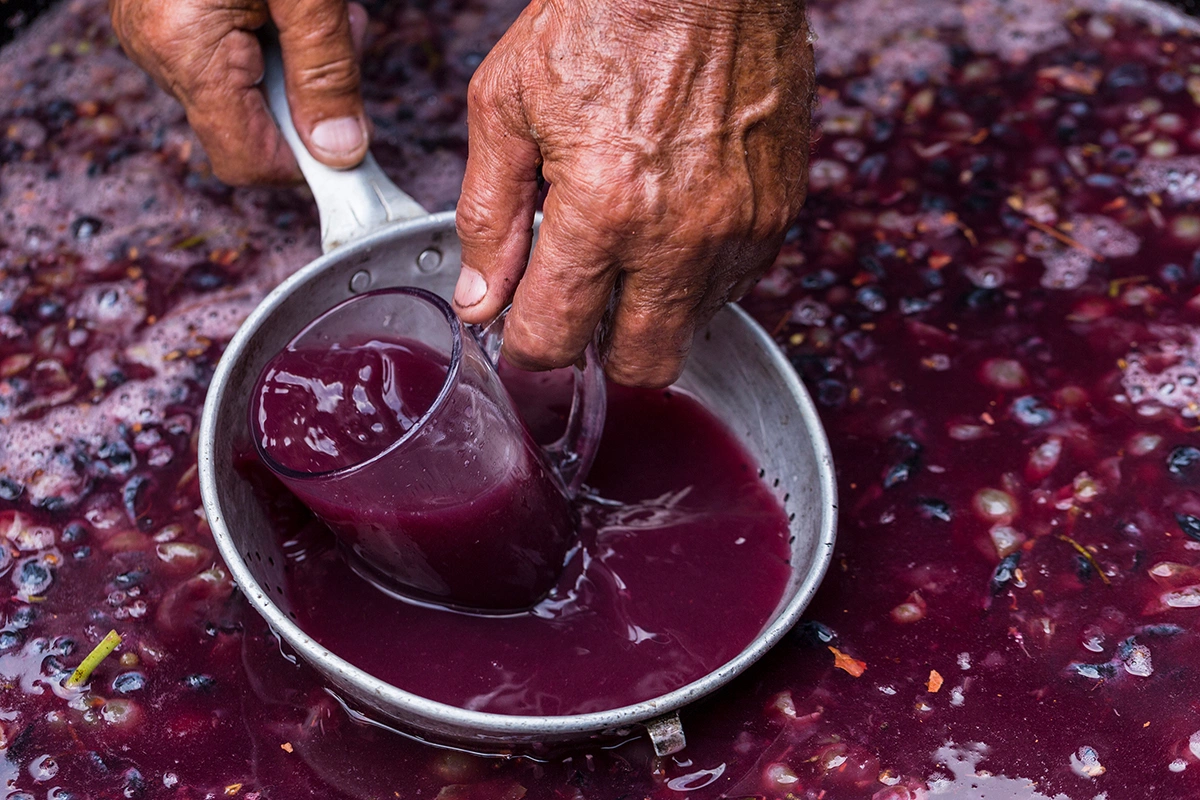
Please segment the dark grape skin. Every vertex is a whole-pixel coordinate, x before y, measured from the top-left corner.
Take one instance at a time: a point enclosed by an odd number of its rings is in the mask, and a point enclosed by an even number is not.
[[[122,673],[116,676],[112,682],[112,690],[117,693],[122,695],[126,695],[141,691],[146,686],[146,676],[140,672],[132,671]]]
[[[52,570],[43,563],[37,560],[27,560],[19,568],[17,579],[20,590],[30,596],[37,596],[43,594],[53,584],[54,576]]]
[[[104,223],[95,217],[85,216],[76,219],[72,222],[70,228],[72,236],[79,241],[88,241],[97,235],[104,228]]]
[[[1166,459],[1168,472],[1179,481],[1194,482],[1200,480],[1200,448],[1188,445],[1181,445],[1171,450]]]
[[[1005,591],[1016,578],[1016,570],[1020,563],[1021,553],[1012,553],[1001,560],[994,571],[989,584],[989,590],[994,597]]]
[[[182,681],[183,685],[188,689],[195,692],[206,693],[212,692],[217,683],[215,679],[208,675],[196,673],[185,676]]]
[[[1181,513],[1176,513],[1175,518],[1179,526],[1180,530],[1193,540],[1200,541],[1200,517],[1189,514]]]
[[[83,525],[79,523],[71,523],[64,528],[61,537],[63,543],[68,544],[79,544],[85,541],[88,535],[87,528]]]

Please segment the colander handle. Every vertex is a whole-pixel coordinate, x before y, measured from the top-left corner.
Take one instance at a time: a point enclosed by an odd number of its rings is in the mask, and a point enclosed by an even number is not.
[[[678,711],[673,711],[644,723],[657,756],[661,757],[678,753],[686,747],[686,739]]]
[[[319,211],[322,249],[327,253],[339,246],[392,224],[426,216],[429,212],[389,180],[369,152],[359,166],[344,170],[329,167],[319,162],[310,154],[295,128],[291,115],[284,80],[282,57],[275,29],[262,31],[260,38],[264,56],[263,86],[269,107],[314,196]]]

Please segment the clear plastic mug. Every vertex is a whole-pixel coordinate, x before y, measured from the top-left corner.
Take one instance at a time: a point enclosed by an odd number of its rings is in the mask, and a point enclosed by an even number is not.
[[[446,301],[425,290],[407,287],[377,290],[345,300],[307,325],[288,345],[290,349],[325,348],[370,338],[415,341],[436,356],[445,372],[433,403],[398,439],[379,442],[378,452],[356,463],[324,472],[298,472],[276,461],[267,448],[257,412],[259,389],[252,396],[250,423],[259,456],[284,484],[334,531],[357,572],[386,591],[407,598],[483,613],[511,612],[533,606],[553,587],[576,537],[578,519],[570,503],[593,460],[603,426],[606,400],[603,372],[591,347],[582,368],[576,367],[574,398],[564,435],[546,447],[536,445],[496,372],[504,317],[484,330],[462,324]]]

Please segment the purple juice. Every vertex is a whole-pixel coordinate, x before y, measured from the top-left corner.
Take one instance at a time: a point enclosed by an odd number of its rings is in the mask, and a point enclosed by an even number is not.
[[[324,646],[373,675],[422,696],[471,709],[498,713],[563,715],[599,711],[639,702],[686,685],[731,659],[759,634],[777,608],[789,575],[788,523],[784,510],[758,476],[757,465],[725,427],[693,398],[675,391],[653,392],[610,387],[609,422],[589,482],[591,499],[580,500],[580,545],[572,550],[558,583],[544,600],[527,612],[501,617],[481,616],[416,605],[383,595],[355,577],[328,531],[262,469],[256,473],[257,494],[267,499],[288,560],[286,591],[300,626]],[[558,416],[554,407],[535,409],[537,432],[546,436]]]
[[[275,356],[264,370],[256,387],[252,421],[263,447],[280,466],[299,473],[319,473],[349,467],[374,457],[402,437],[433,404],[447,377],[447,360],[419,342],[372,341],[330,348],[290,347]]]
[[[292,490],[338,534],[356,571],[381,588],[418,599],[492,612],[527,608],[546,594],[562,570],[563,559],[574,538],[576,519],[564,494],[527,432],[510,422],[512,411],[460,377],[478,366],[464,358],[459,373],[447,385],[448,359],[415,340],[373,340],[331,348],[292,347],[278,353],[264,369],[254,395],[251,422],[265,454],[275,461]]]

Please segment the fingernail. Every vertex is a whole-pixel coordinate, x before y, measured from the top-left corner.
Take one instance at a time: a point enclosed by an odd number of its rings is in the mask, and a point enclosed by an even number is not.
[[[362,147],[364,139],[363,128],[358,119],[351,117],[338,118],[323,120],[314,127],[311,136],[311,142],[318,149],[334,156],[350,156]]]
[[[483,276],[475,270],[468,267],[463,267],[457,282],[454,297],[455,304],[462,308],[469,308],[481,302],[487,293],[487,285]]]

